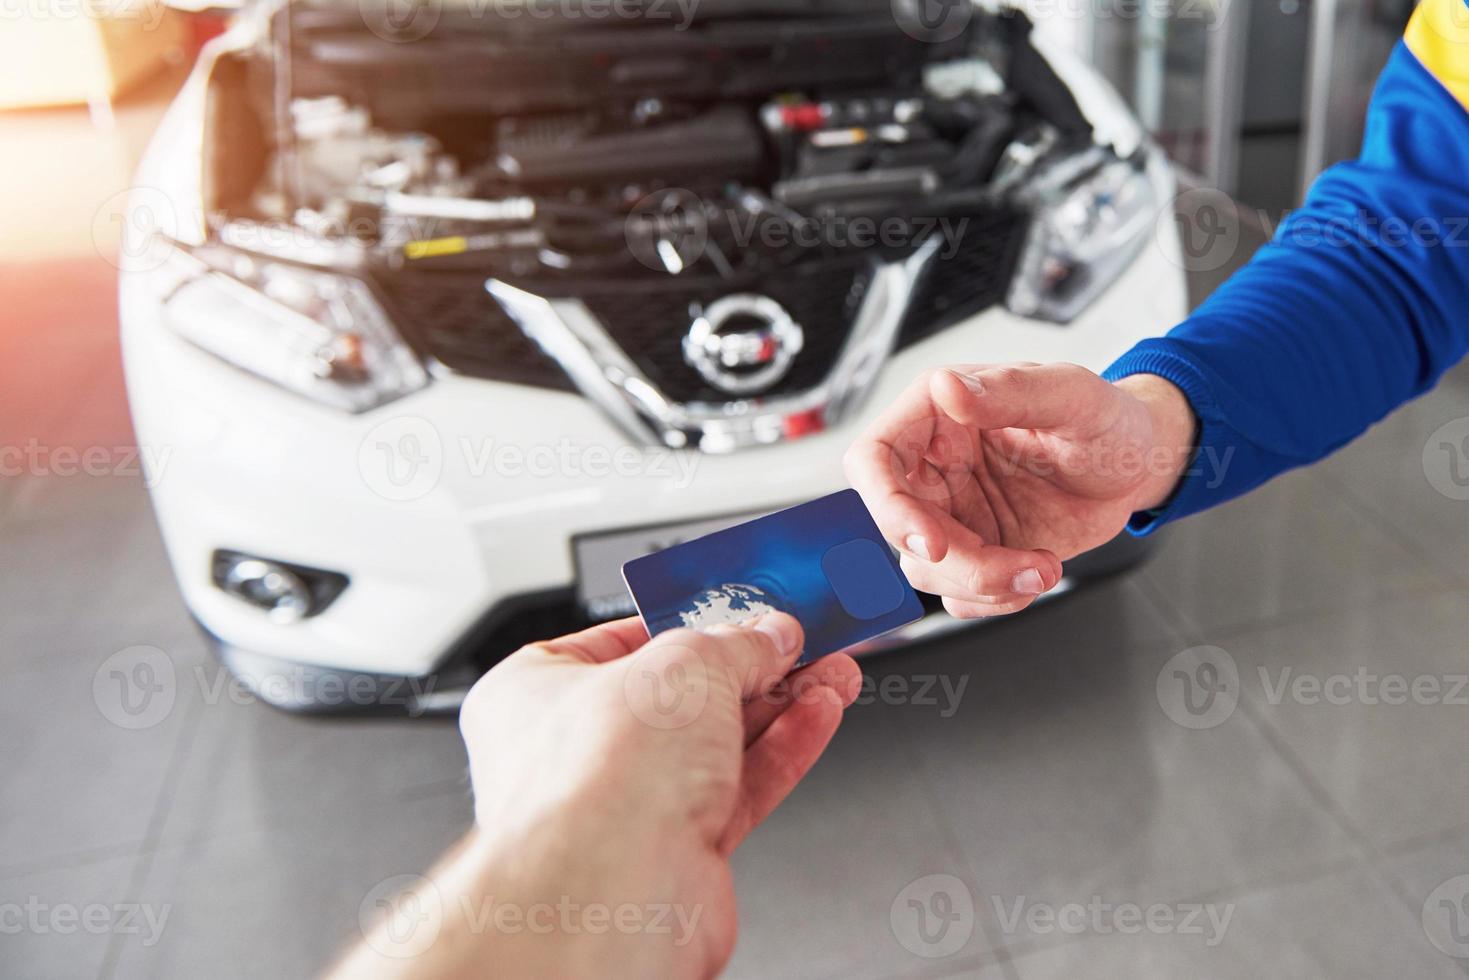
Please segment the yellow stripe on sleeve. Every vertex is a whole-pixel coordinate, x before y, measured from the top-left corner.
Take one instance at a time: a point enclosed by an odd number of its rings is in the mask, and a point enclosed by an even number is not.
[[[1412,16],[1404,34],[1405,43],[1426,69],[1465,107],[1469,109],[1469,7],[1464,0],[1422,0]]]

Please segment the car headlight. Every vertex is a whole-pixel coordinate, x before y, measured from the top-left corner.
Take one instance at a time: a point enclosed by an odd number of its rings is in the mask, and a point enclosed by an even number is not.
[[[429,377],[415,353],[403,342],[365,282],[351,276],[308,268],[222,247],[205,247],[177,255],[158,275],[166,278],[163,307],[165,323],[188,341],[233,365],[321,403],[355,413],[365,411],[424,387]]]
[[[1032,198],[1036,210],[1007,297],[1007,305],[1014,313],[1060,322],[1072,320],[1119,276],[1149,240],[1162,200],[1158,185],[1165,179],[1158,169],[1166,166],[1151,152],[1145,161],[1106,159],[1077,176],[1068,173],[1059,184],[1037,190]]]

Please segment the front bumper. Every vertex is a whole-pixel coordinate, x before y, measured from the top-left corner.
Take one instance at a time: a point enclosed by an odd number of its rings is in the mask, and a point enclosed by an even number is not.
[[[495,610],[462,640],[433,674],[419,677],[342,670],[284,660],[240,649],[204,630],[221,662],[260,700],[285,712],[324,715],[372,713],[414,717],[455,714],[472,686],[493,659],[492,651],[510,652],[522,642],[542,638],[585,624],[569,591],[529,597]],[[1068,574],[1036,604],[1053,602],[1082,584],[1126,570],[1144,561],[1157,546],[1158,536],[1142,539],[1123,534],[1113,541],[1068,563]],[[919,621],[851,649],[850,654],[862,658],[896,651],[990,621],[960,621],[948,615],[934,596],[924,596],[926,613]]]
[[[949,363],[1068,360],[1099,371],[1135,342],[1172,326],[1186,311],[1184,284],[1174,236],[1164,233],[1084,315],[1066,326],[1025,320],[996,307],[892,356],[860,406],[837,427],[790,442],[726,455],[638,450],[591,402],[572,394],[454,376],[441,377],[422,391],[363,415],[348,415],[302,400],[193,348],[166,328],[142,277],[124,275],[121,298],[124,356],[135,427],[152,465],[149,477],[162,532],[187,606],[239,666],[250,655],[352,674],[423,678],[461,656],[463,645],[528,597],[567,594],[576,578],[571,542],[575,535],[775,508],[842,488],[841,456],[859,429],[925,368]],[[289,625],[276,622],[212,585],[209,557],[221,548],[342,572],[352,584],[321,614]],[[550,634],[574,624],[545,623]]]

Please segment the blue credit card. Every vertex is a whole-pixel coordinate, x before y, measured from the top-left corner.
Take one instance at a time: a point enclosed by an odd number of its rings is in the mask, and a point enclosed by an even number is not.
[[[650,636],[678,627],[700,627],[748,619],[772,609],[795,615],[805,629],[806,645],[800,664],[851,646],[917,620],[923,613],[921,603],[902,575],[895,555],[886,543],[855,490],[846,490],[689,541],[623,564],[623,576]]]

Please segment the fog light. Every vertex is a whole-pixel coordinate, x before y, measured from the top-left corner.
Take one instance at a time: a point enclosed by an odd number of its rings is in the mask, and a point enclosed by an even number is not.
[[[214,556],[213,581],[221,590],[265,612],[270,619],[281,624],[293,623],[318,613],[333,601],[347,585],[348,579],[338,573],[290,564],[228,551],[217,551]]]

